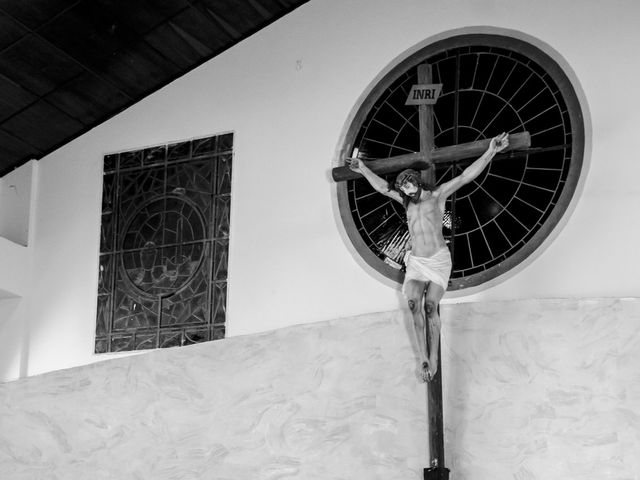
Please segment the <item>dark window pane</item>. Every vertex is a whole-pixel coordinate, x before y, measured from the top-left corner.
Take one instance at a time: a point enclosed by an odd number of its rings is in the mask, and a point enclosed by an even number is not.
[[[169,162],[186,159],[190,158],[191,154],[191,142],[187,141],[174,144],[168,145],[167,150],[167,159]]]
[[[157,347],[157,333],[136,333],[135,342],[135,350],[139,350],[152,349]]]
[[[182,345],[182,332],[174,332],[169,331],[165,332],[160,332],[159,348],[166,348],[180,346]]]

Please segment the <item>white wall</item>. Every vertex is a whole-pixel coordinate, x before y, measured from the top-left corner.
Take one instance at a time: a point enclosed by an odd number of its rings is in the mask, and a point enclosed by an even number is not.
[[[23,166],[0,178],[0,381],[14,380],[28,374],[29,325],[29,315],[30,301],[24,297],[29,295],[32,283],[33,237],[33,233],[38,164],[32,160]]]
[[[26,340],[27,328],[24,312],[25,304],[24,299],[20,297],[8,297],[4,298],[0,298],[0,377],[3,381],[14,380],[19,378],[25,374],[23,370],[23,362],[28,352],[24,349],[28,346]]]
[[[9,297],[22,296],[29,289],[30,275],[30,256],[32,252],[26,247],[17,244],[3,237],[0,237],[0,298]]]
[[[11,172],[0,179],[0,298],[6,297],[23,296],[29,288],[30,281],[32,249],[28,247],[30,236],[30,229],[33,223],[32,212],[35,208],[35,195],[38,164],[32,160],[20,168]],[[0,323],[3,321],[0,315]]]
[[[11,172],[0,178],[0,236],[20,245],[26,246],[28,242],[32,196],[36,175],[37,165],[36,161],[31,160],[22,167]]]
[[[453,32],[496,31],[528,39],[562,62],[578,82],[588,127],[587,163],[590,169],[572,215],[530,264],[502,283],[474,295],[447,300],[456,302],[546,297],[639,296],[639,285],[632,265],[640,264],[640,232],[636,220],[640,194],[637,179],[640,168],[633,139],[640,128],[640,93],[632,84],[640,73],[634,46],[640,42],[640,4],[630,0],[603,3],[597,0],[522,1],[503,0],[397,0],[313,0],[286,17],[40,161],[34,260],[34,279],[29,293],[32,324],[28,372],[35,373],[92,362],[99,235],[102,158],[104,154],[234,130],[235,147],[229,276],[228,336],[358,314],[396,309],[402,302],[399,292],[369,273],[352,255],[337,220],[329,171],[334,164],[340,137],[363,96],[390,64],[422,45]]]

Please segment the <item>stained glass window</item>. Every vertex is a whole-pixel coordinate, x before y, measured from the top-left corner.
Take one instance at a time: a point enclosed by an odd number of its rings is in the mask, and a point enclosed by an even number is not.
[[[139,150],[107,155],[104,159],[104,172],[95,351],[101,353],[179,346],[225,338],[227,276],[230,212],[233,133],[221,135]]]

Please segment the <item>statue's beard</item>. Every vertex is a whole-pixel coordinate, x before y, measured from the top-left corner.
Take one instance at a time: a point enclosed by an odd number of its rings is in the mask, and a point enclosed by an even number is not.
[[[423,190],[421,186],[419,186],[416,192],[410,195],[407,195],[411,202],[413,203],[417,203],[419,202],[422,191]]]

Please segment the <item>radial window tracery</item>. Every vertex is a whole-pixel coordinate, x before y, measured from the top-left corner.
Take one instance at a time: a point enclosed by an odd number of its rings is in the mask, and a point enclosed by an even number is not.
[[[346,137],[343,149],[345,156],[351,156],[355,149],[362,160],[384,159],[421,150],[417,107],[404,104],[412,85],[417,84],[417,66],[424,62],[432,66],[433,83],[443,83],[442,93],[433,110],[435,147],[439,148],[493,137],[503,131],[510,133],[527,132],[531,135],[531,149],[500,160],[494,160],[476,180],[461,189],[447,201],[443,232],[453,255],[452,290],[480,284],[512,268],[535,249],[557,223],[573,194],[581,168],[584,136],[581,111],[574,91],[565,74],[552,59],[535,47],[519,40],[493,35],[468,35],[445,40],[426,48],[404,61],[382,80],[362,105]],[[338,196],[344,222],[352,242],[367,262],[390,278],[401,282],[404,252],[409,239],[403,207],[387,197],[377,194],[363,178],[338,185]],[[438,183],[455,178],[473,159],[436,165],[435,175]],[[392,184],[396,173],[384,176]]]

